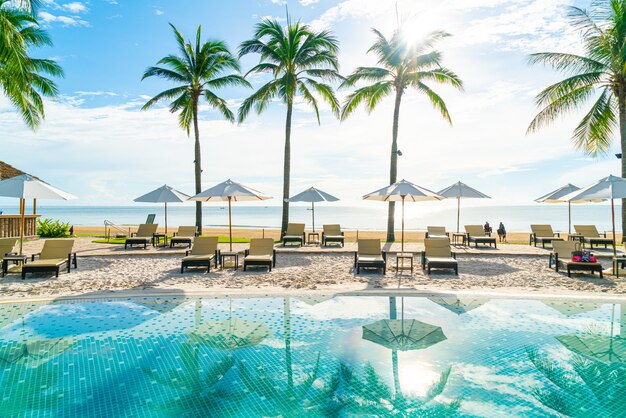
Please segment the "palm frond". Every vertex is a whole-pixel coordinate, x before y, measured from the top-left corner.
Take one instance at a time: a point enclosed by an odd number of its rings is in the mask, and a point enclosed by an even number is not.
[[[612,95],[609,88],[605,88],[598,99],[587,114],[583,118],[574,131],[573,139],[575,147],[582,150],[587,154],[592,156],[596,156],[605,154],[609,151],[612,139],[612,135],[617,125]]]
[[[358,89],[347,97],[345,101],[341,112],[340,119],[344,120],[357,109],[359,105],[364,104],[368,113],[372,112],[377,104],[385,97],[391,93],[393,89],[393,81],[380,81],[369,86]]]
[[[429,87],[425,83],[419,82],[415,87],[420,91],[424,92],[435,109],[439,111],[443,118],[452,126],[452,121],[450,116],[446,105],[443,99]]]
[[[581,108],[594,94],[594,87],[591,85],[585,85],[570,91],[560,96],[548,104],[543,108],[540,111],[531,122],[527,130],[527,134],[534,132],[547,125],[568,112]]]

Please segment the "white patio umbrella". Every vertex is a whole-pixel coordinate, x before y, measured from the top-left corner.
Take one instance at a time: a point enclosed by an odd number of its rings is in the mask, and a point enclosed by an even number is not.
[[[363,200],[374,200],[387,202],[390,201],[402,201],[402,219],[401,252],[404,252],[404,207],[405,199],[412,202],[434,200],[443,200],[444,198],[436,193],[407,181],[403,179],[403,180],[363,196]]]
[[[614,256],[616,256],[616,240],[614,199],[619,199],[626,198],[626,179],[610,175],[589,186],[583,188],[567,195],[563,198],[573,203],[580,202],[595,202],[609,200],[611,201],[612,225],[612,230],[614,243],[613,248]]]
[[[568,202],[568,234],[571,234],[571,201],[564,200],[564,197],[576,191],[580,190],[580,188],[569,183],[535,200],[535,202],[540,203],[559,203]]]
[[[35,178],[27,174],[23,174],[15,177],[0,181],[0,197],[11,197],[20,199],[20,213],[21,217],[20,240],[20,254],[22,254],[25,222],[25,214],[24,212],[26,199],[44,199],[67,200],[76,199],[77,197],[54,187],[43,181]]]
[[[490,197],[467,185],[459,181],[440,191],[437,194],[446,198],[457,198],[457,234],[460,229],[460,206],[462,198],[486,198],[490,199]]]
[[[229,235],[230,251],[232,251],[232,222],[231,201],[251,201],[272,199],[272,197],[263,195],[262,193],[229,179],[198,194],[189,198],[189,200],[196,201],[202,201],[206,202],[215,201],[228,201],[229,221]]]
[[[317,202],[321,202],[325,201],[330,202],[338,201],[339,199],[333,196],[314,187],[310,187],[310,188],[290,198],[289,201],[294,202],[311,202],[312,218],[312,227],[314,233],[315,231],[315,208],[314,204]]]
[[[167,220],[167,203],[178,203],[188,201],[189,196],[167,185],[164,185],[146,194],[134,199],[135,202],[152,203],[164,203],[165,232],[167,234],[168,225]]]

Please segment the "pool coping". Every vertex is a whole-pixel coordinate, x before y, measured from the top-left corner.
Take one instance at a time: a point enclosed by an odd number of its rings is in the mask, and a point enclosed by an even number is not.
[[[542,293],[518,291],[507,291],[487,289],[479,290],[437,291],[433,290],[401,289],[380,289],[349,291],[301,291],[266,292],[247,289],[240,292],[221,290],[206,291],[166,289],[162,291],[125,290],[85,295],[43,296],[19,298],[9,297],[0,297],[0,306],[9,304],[24,303],[68,302],[72,301],[144,298],[179,298],[184,299],[207,298],[212,299],[235,298],[265,298],[310,296],[355,297],[371,296],[424,297],[437,297],[480,298],[526,300],[581,301],[611,303],[619,303],[626,302],[626,294],[613,294],[609,295],[583,292],[558,293]]]

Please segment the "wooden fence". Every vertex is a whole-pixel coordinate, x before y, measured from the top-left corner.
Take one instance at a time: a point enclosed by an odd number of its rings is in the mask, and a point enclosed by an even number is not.
[[[20,237],[21,218],[20,215],[0,215],[0,237]],[[37,219],[41,215],[25,215],[24,235],[27,237],[36,237]]]

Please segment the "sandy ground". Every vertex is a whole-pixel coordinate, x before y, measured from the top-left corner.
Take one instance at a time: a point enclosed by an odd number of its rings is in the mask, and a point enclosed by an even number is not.
[[[576,274],[571,278],[548,268],[548,250],[520,245],[502,245],[496,250],[459,248],[457,252],[461,274],[456,276],[447,271],[433,272],[430,277],[423,273],[416,256],[414,273],[395,271],[395,255],[390,255],[388,261],[389,268],[386,275],[372,270],[356,276],[353,266],[353,244],[348,244],[345,249],[326,250],[315,247],[307,247],[290,250],[279,247],[277,267],[270,273],[263,269],[249,271],[213,270],[209,273],[198,270],[180,274],[180,260],[183,250],[156,249],[124,251],[122,246],[92,243],[90,238],[78,238],[75,244],[79,255],[79,268],[68,274],[63,272],[58,279],[48,275],[31,275],[23,282],[18,274],[10,274],[0,280],[0,300],[43,297],[50,298],[73,295],[95,296],[126,291],[143,292],[170,292],[181,295],[196,292],[205,292],[209,294],[226,294],[265,293],[269,294],[317,292],[337,293],[386,290],[440,291],[479,291],[492,290],[510,292],[594,295],[620,294],[626,292],[626,279],[602,279],[585,274]],[[27,243],[25,253],[35,252],[43,245],[41,240]],[[412,244],[410,250],[419,251],[419,244]],[[237,250],[245,248],[248,244],[238,244]],[[400,248],[395,245],[387,248],[392,251]],[[610,266],[605,258],[606,267]]]

